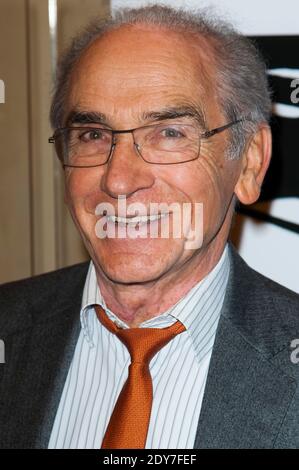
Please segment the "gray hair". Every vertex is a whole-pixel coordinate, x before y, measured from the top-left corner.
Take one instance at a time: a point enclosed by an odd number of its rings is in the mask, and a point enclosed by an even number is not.
[[[62,127],[65,106],[69,85],[70,76],[78,60],[82,54],[94,41],[108,32],[119,28],[124,25],[152,25],[187,34],[197,37],[205,37],[209,42],[215,55],[217,67],[215,85],[221,109],[228,121],[233,121],[242,117],[246,119],[230,129],[230,143],[227,150],[227,158],[232,159],[237,158],[242,154],[249,136],[256,132],[261,124],[269,122],[271,111],[271,98],[267,80],[265,64],[253,42],[239,33],[227,22],[222,20],[205,10],[190,12],[180,9],[179,10],[160,5],[152,5],[146,7],[134,9],[123,9],[115,12],[112,18],[95,20],[82,32],[74,38],[71,44],[59,62],[58,67],[50,115],[51,125],[55,128]]]

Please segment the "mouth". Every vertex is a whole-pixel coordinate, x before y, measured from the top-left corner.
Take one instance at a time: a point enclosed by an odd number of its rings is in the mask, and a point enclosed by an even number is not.
[[[149,224],[165,218],[170,215],[168,214],[170,213],[165,213],[161,214],[158,214],[146,216],[133,216],[123,217],[112,215],[107,215],[106,217],[108,222],[120,225],[127,226],[139,224]]]

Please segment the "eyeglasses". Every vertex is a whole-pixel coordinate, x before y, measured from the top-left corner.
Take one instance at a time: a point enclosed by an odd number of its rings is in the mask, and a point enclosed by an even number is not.
[[[198,124],[167,122],[125,130],[114,130],[99,126],[83,127],[72,127],[58,128],[52,137],[47,140],[55,145],[56,152],[64,167],[86,168],[100,166],[106,164],[110,158],[117,142],[115,136],[119,134],[132,133],[135,148],[139,156],[147,163],[166,165],[183,163],[195,160],[199,157],[202,138],[206,139],[229,128],[246,119],[242,118],[217,128],[203,132]]]

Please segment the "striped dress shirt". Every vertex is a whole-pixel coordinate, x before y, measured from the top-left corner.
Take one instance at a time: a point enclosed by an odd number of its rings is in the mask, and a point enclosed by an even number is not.
[[[229,274],[229,259],[227,245],[220,260],[210,273],[173,306],[164,313],[141,324],[140,327],[164,328],[179,320],[184,324],[186,331],[177,336],[156,354],[149,364],[153,382],[153,403],[146,444],[147,449],[193,449],[215,335],[224,298]],[[48,447],[52,449],[61,448],[99,449],[107,426],[119,394],[127,378],[130,356],[124,344],[98,321],[94,308],[95,304],[102,305],[108,317],[124,328],[129,327],[107,308],[98,286],[94,266],[91,261],[84,289],[81,313],[81,330],[56,415]]]

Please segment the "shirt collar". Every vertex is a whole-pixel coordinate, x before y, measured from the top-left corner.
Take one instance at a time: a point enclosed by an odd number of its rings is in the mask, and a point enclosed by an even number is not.
[[[227,244],[216,266],[183,297],[174,305],[158,316],[143,322],[139,327],[167,327],[177,320],[181,321],[192,339],[195,351],[199,359],[205,355],[213,342],[225,294],[229,273],[229,267],[230,265]],[[101,305],[110,319],[116,323],[119,327],[128,328],[128,326],[111,311],[106,305],[104,299],[101,294],[97,281],[95,267],[91,260],[84,288],[80,316],[83,333],[92,348],[93,344],[93,330],[90,312],[94,312],[94,304]]]

